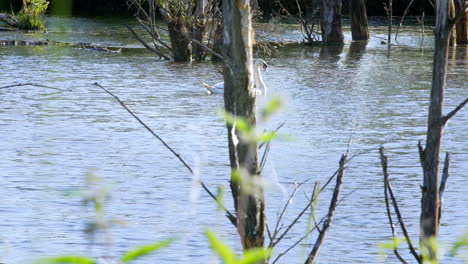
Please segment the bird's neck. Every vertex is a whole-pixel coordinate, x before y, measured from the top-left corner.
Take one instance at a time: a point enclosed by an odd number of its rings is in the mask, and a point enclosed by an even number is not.
[[[261,71],[259,67],[254,71],[254,82],[256,89],[262,91],[263,95],[266,95],[266,90],[267,90],[266,86],[263,81]]]

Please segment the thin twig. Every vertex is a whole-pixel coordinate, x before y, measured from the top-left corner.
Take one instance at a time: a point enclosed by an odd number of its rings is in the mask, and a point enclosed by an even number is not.
[[[399,223],[405,238],[411,253],[414,257],[418,263],[422,263],[421,257],[416,251],[412,243],[408,232],[402,216],[391,186],[390,182],[388,182],[387,186],[390,197],[391,198],[395,213],[396,213],[398,220]],[[383,146],[381,149],[383,155]],[[386,156],[384,156],[386,161]]]
[[[340,172],[337,177],[336,182],[335,188],[333,194],[330,204],[327,216],[323,224],[322,229],[317,238],[313,248],[308,257],[305,263],[309,264],[313,263],[322,245],[325,238],[327,232],[331,225],[337,207],[342,184],[344,175],[344,168],[346,161],[348,153],[344,153],[341,158],[339,164],[340,168]]]
[[[66,90],[50,86],[43,85],[39,84],[31,83],[21,83],[17,84],[9,85],[1,87],[0,88],[1,89],[5,89],[14,87],[25,86],[33,86],[45,88],[61,91],[69,91],[71,90]]]
[[[391,211],[390,209],[389,198],[388,190],[389,180],[387,168],[387,158],[384,154],[384,149],[382,146],[380,149],[380,155],[381,165],[383,170],[384,180],[384,188],[385,202],[387,214],[388,217],[391,230],[393,239],[394,240],[396,239],[396,235],[395,226],[393,222]],[[395,255],[402,263],[407,264],[407,263],[402,257],[399,253],[397,247],[393,247],[393,251]]]
[[[274,238],[270,241],[270,245],[267,247],[271,248],[275,247],[285,236],[298,221],[302,216],[312,205],[314,201],[314,197],[316,197],[315,193],[318,188],[317,187],[318,183],[316,182],[314,186],[312,199],[307,205],[289,225],[283,233],[275,240],[277,234],[272,237]]]
[[[127,27],[138,41],[147,49],[157,54],[161,57],[162,57],[167,60],[170,60],[170,58],[154,48],[153,48],[147,44],[144,40],[141,39],[131,27],[127,25],[126,27]]]
[[[280,257],[284,256],[284,255],[306,238],[307,238],[310,233],[315,230],[320,230],[319,227],[319,226],[324,220],[326,216],[323,216],[319,222],[315,224],[315,226],[306,232],[306,234],[293,244],[287,249],[283,252],[278,255],[272,263],[273,264],[277,262],[275,261],[278,261]],[[355,192],[358,189],[355,189],[349,193],[345,195],[339,200],[337,205],[340,205],[345,198],[346,198]],[[314,188],[314,190],[316,189],[318,188]]]
[[[264,152],[261,159],[260,166],[260,172],[263,172],[264,167],[266,163],[267,158],[269,153],[270,147],[270,143],[268,143],[265,148]]]
[[[396,30],[395,37],[395,41],[397,41],[397,39],[400,27],[401,27],[404,19],[411,5],[413,4],[414,0],[411,0],[411,1],[406,8],[403,14],[400,19],[398,26]]]
[[[270,242],[268,248],[271,248],[273,245],[274,240],[279,232],[279,226],[282,220],[282,218],[292,200],[295,195],[299,189],[302,185],[309,181],[310,180],[306,180],[294,186],[293,192],[291,193],[282,210],[280,214],[277,219],[274,230],[273,229],[273,234],[270,238]]]
[[[305,239],[309,236],[309,234],[313,232],[314,230],[318,229],[318,225],[315,225],[314,227],[310,229],[298,240],[289,247],[284,251],[278,255],[272,263],[273,264],[274,264],[283,256]],[[321,224],[325,219],[325,215],[319,222],[318,224]]]
[[[148,131],[155,137],[183,164],[189,171],[193,176],[193,170],[178,153],[174,150],[160,137],[147,125],[135,114],[127,107],[123,101],[118,97],[107,89],[96,82],[96,83],[92,84],[100,88],[110,95],[131,115]],[[237,220],[235,216],[231,213],[223,205],[222,207],[225,212],[227,217],[235,227],[237,224]],[[217,197],[206,187],[204,183],[200,180],[199,182],[205,191],[217,202]]]
[[[286,121],[282,122],[273,132],[275,133],[277,132],[285,125]],[[263,142],[259,145],[258,149],[259,147],[259,149],[261,148],[266,144]],[[223,74],[222,71],[221,74]]]

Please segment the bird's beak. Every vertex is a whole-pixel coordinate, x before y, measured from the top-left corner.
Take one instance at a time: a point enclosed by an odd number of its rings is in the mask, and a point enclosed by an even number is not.
[[[263,65],[263,69],[265,72],[269,72],[268,71],[267,65]]]

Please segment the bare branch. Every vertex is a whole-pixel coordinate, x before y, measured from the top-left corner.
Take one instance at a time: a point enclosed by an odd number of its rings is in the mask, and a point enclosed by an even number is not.
[[[159,136],[145,123],[125,105],[123,101],[118,97],[107,89],[96,82],[96,83],[92,84],[100,88],[113,97],[129,114],[133,117],[148,131],[164,145],[189,171],[193,176],[193,170],[178,153],[173,150],[163,139]],[[223,206],[223,210],[225,211],[227,217],[235,227],[237,224],[237,220],[235,216],[231,213]],[[216,197],[205,185],[201,180],[200,183],[204,190],[216,201],[218,201]]]
[[[153,48],[146,43],[146,42],[141,39],[131,27],[127,25],[126,27],[127,27],[138,41],[147,49],[157,54],[167,60],[170,60],[170,58],[154,48]]]
[[[169,50],[172,51],[172,47],[168,45],[168,44],[161,40],[157,33],[152,32],[144,23],[145,22],[138,18],[137,19],[137,20],[140,24],[145,30],[152,38],[152,39],[156,41],[165,47]]]
[[[340,193],[344,175],[344,168],[346,161],[348,152],[342,155],[339,163],[340,167],[340,172],[337,177],[336,183],[329,209],[327,216],[323,224],[322,229],[315,243],[313,248],[308,257],[305,263],[309,264],[313,263],[318,253],[323,242],[327,232],[331,225],[339,199],[339,195]]]
[[[294,186],[293,192],[291,193],[282,210],[276,222],[275,227],[273,231],[273,235],[271,236],[270,237],[270,242],[268,246],[268,248],[272,248],[278,241],[275,244],[274,241],[275,239],[280,230],[279,226],[282,220],[282,218],[292,200],[295,195],[301,186],[310,180],[306,180]],[[289,231],[290,227],[287,228],[286,233]]]
[[[384,188],[385,202],[387,214],[389,221],[390,227],[392,232],[392,236],[395,241],[396,237],[396,232],[391,213],[389,201],[388,186],[390,184],[387,169],[387,158],[384,154],[384,149],[382,146],[380,149],[380,155],[381,165],[383,170],[384,180]],[[407,263],[401,256],[398,251],[398,247],[394,247],[393,251],[395,255],[400,261],[401,262],[405,264]]]
[[[316,195],[315,194],[318,189],[318,183],[316,182],[314,186],[312,199],[307,205],[298,215],[291,223],[286,229],[278,238],[275,242],[276,235],[274,234],[273,238],[270,242],[270,243],[268,247],[271,248],[275,247],[285,236],[290,230],[298,221],[307,210],[311,207],[314,202],[314,197],[316,197]]]
[[[405,224],[395,197],[389,181],[387,181],[387,185],[386,185],[391,198],[395,213],[396,213],[398,220],[399,223],[407,243],[411,253],[414,257],[418,263],[422,263],[421,256],[416,252],[415,248],[414,248],[407,230]],[[387,157],[383,154],[384,148],[382,147],[380,148],[381,154],[381,161],[385,160],[385,164],[382,164],[384,172],[384,174],[387,173]],[[388,178],[388,173],[386,177]]]
[[[447,114],[447,115],[443,117],[443,124],[445,125],[450,118],[451,118],[460,110],[468,103],[468,98],[466,98],[463,102],[459,104],[456,108]]]
[[[289,247],[283,252],[278,255],[272,263],[273,264],[275,264],[278,260],[292,249],[295,247],[306,238],[308,237],[308,235],[318,228],[318,225],[315,225],[314,227],[309,230],[298,240]],[[324,216],[318,224],[321,224],[325,218],[325,216]]]
[[[443,199],[445,190],[449,175],[449,171],[451,158],[451,153],[447,152],[445,158],[443,170],[442,177],[439,189],[439,198],[440,202],[439,207],[439,224],[441,219],[443,204]]]
[[[17,28],[18,26],[18,22],[12,15],[3,13],[0,13],[0,21],[1,21],[13,27]]]
[[[33,86],[45,88],[61,91],[69,91],[71,90],[67,90],[50,86],[43,85],[39,84],[31,83],[21,83],[17,84],[9,85],[1,87],[0,88],[1,89],[5,89],[14,87],[25,86]]]
[[[195,39],[193,37],[186,33],[181,31],[177,31],[181,34],[188,39],[192,41],[210,53],[218,58],[222,60],[224,60],[224,57],[210,48],[206,45]]]
[[[396,30],[395,37],[395,41],[397,41],[397,39],[400,27],[401,27],[404,19],[408,11],[412,4],[413,4],[414,0],[411,0],[411,1],[408,5],[404,11],[403,15],[401,16],[398,26]]]

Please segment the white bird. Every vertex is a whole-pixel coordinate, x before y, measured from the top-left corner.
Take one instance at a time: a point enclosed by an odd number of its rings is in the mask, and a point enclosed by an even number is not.
[[[257,94],[264,95],[266,95],[267,91],[267,87],[263,81],[260,69],[263,69],[264,71],[268,71],[268,66],[266,62],[264,60],[260,59],[255,59],[254,64],[253,79]],[[224,82],[221,82],[213,85],[209,85],[203,82],[202,81],[202,85],[207,89],[208,94],[223,94],[224,92]]]

